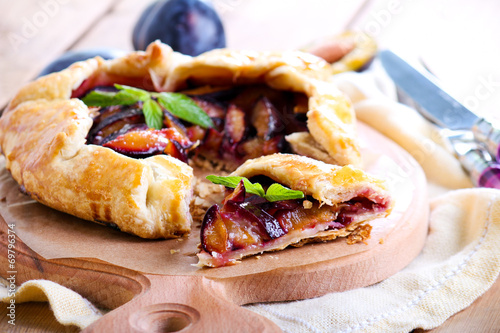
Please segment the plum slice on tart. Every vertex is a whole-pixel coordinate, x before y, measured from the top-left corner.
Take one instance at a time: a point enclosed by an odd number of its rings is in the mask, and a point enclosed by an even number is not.
[[[212,177],[211,180],[226,187],[226,195],[222,203],[214,205],[208,209],[201,226],[201,249],[198,254],[199,266],[218,267],[237,263],[241,258],[269,251],[281,250],[289,246],[300,246],[308,242],[332,240],[338,237],[346,237],[349,244],[369,239],[371,228],[369,221],[386,216],[390,213],[392,205],[391,199],[382,181],[352,166],[334,166],[302,156],[286,154],[275,154],[247,161],[228,177]]]

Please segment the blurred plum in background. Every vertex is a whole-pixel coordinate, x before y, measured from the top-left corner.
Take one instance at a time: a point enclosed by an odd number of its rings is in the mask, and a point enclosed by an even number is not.
[[[224,48],[226,45],[225,33],[221,20],[210,3],[205,1],[195,0],[162,0],[155,2],[148,6],[142,14],[135,26],[133,32],[133,45],[136,50],[144,50],[152,41],[159,40],[168,45],[175,51],[188,55],[195,56],[207,51],[217,48]]]

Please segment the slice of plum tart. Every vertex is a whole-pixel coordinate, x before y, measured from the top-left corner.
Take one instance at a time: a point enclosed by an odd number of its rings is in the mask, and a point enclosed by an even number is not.
[[[306,243],[329,240],[339,237],[346,237],[349,244],[363,241],[370,237],[371,227],[369,221],[387,216],[391,212],[392,201],[381,180],[367,174],[361,170],[351,166],[334,166],[307,157],[287,154],[275,154],[247,161],[228,177],[208,176],[211,181],[226,186],[226,195],[222,203],[216,204],[209,208],[202,222],[201,231],[201,250],[198,254],[199,261],[198,266],[218,267],[238,263],[241,258],[269,251],[281,250],[289,246],[300,246]]]

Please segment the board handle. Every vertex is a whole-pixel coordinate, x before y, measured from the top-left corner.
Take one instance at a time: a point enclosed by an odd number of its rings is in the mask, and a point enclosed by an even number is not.
[[[145,290],[129,302],[110,312],[84,330],[85,333],[96,332],[132,332],[136,333],[175,332],[238,332],[242,331],[263,332],[282,332],[280,328],[270,320],[237,305],[224,298],[223,291],[217,282],[201,276],[182,276],[144,275],[150,282],[150,287]]]

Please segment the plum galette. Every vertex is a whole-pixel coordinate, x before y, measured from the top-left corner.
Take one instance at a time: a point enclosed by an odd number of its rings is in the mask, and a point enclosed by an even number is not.
[[[289,206],[293,216],[304,216],[304,222],[319,214],[333,216],[328,228],[339,228],[354,207],[357,214],[369,206],[376,215],[389,206],[383,187],[367,187],[340,203],[330,198],[331,193],[320,198],[310,189],[330,184],[336,189],[346,182],[334,184],[332,179],[319,181],[321,177],[308,174],[312,166],[329,178],[335,169],[338,174],[363,173],[352,166],[343,168],[332,165],[359,165],[360,156],[355,130],[355,117],[349,100],[325,79],[331,74],[330,65],[314,56],[299,52],[274,53],[215,50],[196,57],[185,56],[172,51],[168,46],[155,41],[143,52],[134,52],[123,58],[107,61],[97,58],[75,64],[63,71],[42,77],[22,88],[9,104],[0,120],[0,144],[6,159],[6,166],[25,193],[43,204],[86,220],[108,225],[144,238],[174,238],[190,233],[193,216],[193,189],[200,181],[193,172],[203,168],[219,175],[226,175],[234,170],[237,176],[254,177],[252,169],[264,171],[266,163],[276,166],[276,172],[293,161],[304,177],[290,182],[263,171],[265,176],[304,193],[305,198],[273,204]],[[207,221],[217,208],[222,211],[235,200],[226,199],[223,206],[209,210]],[[353,186],[364,184],[367,178],[353,178]],[[286,224],[279,229],[287,235],[295,234]],[[241,186],[233,196],[247,198]],[[366,196],[378,198],[373,204],[365,202]],[[276,242],[281,248],[291,240]],[[350,216],[352,226],[359,222]],[[205,253],[211,245],[203,244]],[[308,212],[302,208],[310,204]],[[238,207],[245,204],[245,198]]]

